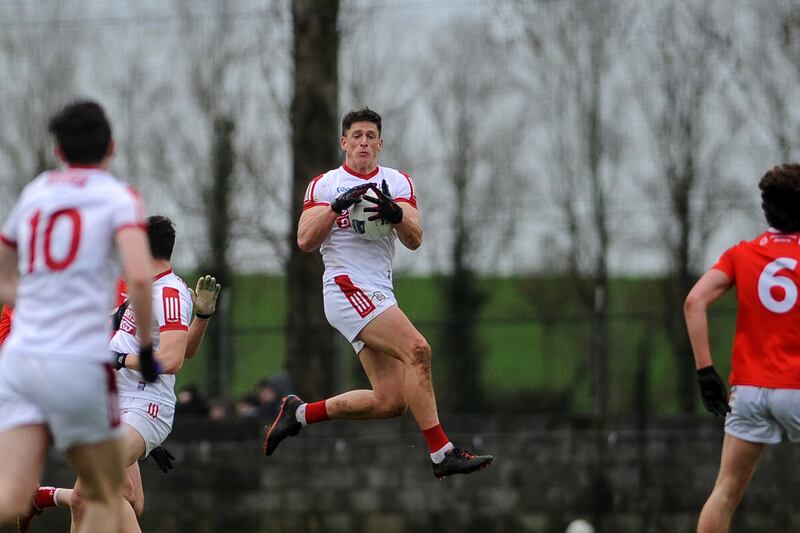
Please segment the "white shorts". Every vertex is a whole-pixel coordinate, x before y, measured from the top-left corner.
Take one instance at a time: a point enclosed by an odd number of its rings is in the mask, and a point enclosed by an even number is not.
[[[750,442],[773,444],[781,442],[784,432],[791,442],[800,442],[800,389],[778,389],[740,385],[732,387],[729,403],[731,411],[725,418],[725,432],[740,439]]]
[[[356,285],[347,275],[341,275],[324,282],[323,293],[325,315],[330,324],[340,332],[350,342],[357,354],[363,349],[364,343],[357,339],[358,335],[365,326],[387,309],[398,304],[392,291],[384,288],[377,288],[362,284]]]
[[[77,445],[95,443],[120,438],[123,433],[120,423],[115,375],[111,365],[103,363],[33,357],[5,352],[0,361],[0,432],[28,425],[44,424],[48,426],[56,447],[60,450],[67,450]]]
[[[171,432],[174,419],[174,405],[157,402],[152,400],[126,396],[120,396],[120,405],[121,421],[132,427],[143,437],[145,444],[145,452],[142,458],[146,458],[154,448],[160,446]]]

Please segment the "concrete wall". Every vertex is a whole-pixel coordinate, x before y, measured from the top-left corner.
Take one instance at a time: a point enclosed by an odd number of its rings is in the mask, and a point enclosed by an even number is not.
[[[482,532],[563,532],[570,521],[581,516],[596,524],[598,531],[620,533],[676,533],[693,531],[696,516],[712,486],[717,471],[722,435],[721,422],[710,417],[647,420],[645,431],[638,430],[635,419],[609,422],[604,432],[594,431],[591,420],[532,417],[514,415],[444,416],[447,433],[458,445],[495,454],[495,463],[489,469],[469,476],[438,481],[430,473],[425,445],[410,416],[383,422],[334,422],[314,426],[282,444],[275,455],[267,459],[261,452],[261,426],[256,420],[214,423],[179,420],[167,446],[178,458],[175,469],[165,476],[150,460],[142,464],[147,507],[142,523],[145,532],[298,532],[307,533]],[[786,444],[768,448],[741,508],[733,532],[800,532],[800,447]],[[67,512],[55,508],[36,520],[33,531],[67,531]],[[43,484],[70,483],[71,476],[62,461],[53,457]]]

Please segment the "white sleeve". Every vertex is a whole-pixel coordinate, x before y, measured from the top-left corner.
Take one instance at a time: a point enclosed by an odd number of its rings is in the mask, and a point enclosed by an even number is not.
[[[326,174],[322,174],[313,179],[307,187],[303,203],[303,210],[322,205],[325,206],[330,205],[334,198],[331,197],[329,179],[325,179]]]
[[[188,331],[192,307],[191,299],[188,293],[188,290],[182,291],[175,287],[166,286],[161,289],[159,298],[154,301],[153,310],[153,314],[158,323],[160,332],[174,330]]]
[[[395,181],[396,189],[391,191],[396,202],[402,202],[410,204],[412,207],[417,208],[416,190],[412,178],[407,174],[398,171],[398,176]]]
[[[127,227],[145,227],[144,210],[142,199],[136,190],[132,187],[128,186],[124,186],[124,193],[119,195],[118,200],[113,215],[113,226],[115,231],[121,230]]]

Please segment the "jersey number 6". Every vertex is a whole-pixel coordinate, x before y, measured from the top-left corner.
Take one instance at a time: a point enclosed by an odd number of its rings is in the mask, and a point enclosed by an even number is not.
[[[771,262],[764,268],[759,277],[758,284],[758,295],[761,302],[768,310],[777,313],[785,313],[791,310],[797,302],[798,294],[798,288],[791,278],[777,274],[783,269],[794,270],[798,263],[796,259],[785,257],[780,257]],[[776,299],[771,290],[776,287],[782,288],[784,294],[782,299]]]
[[[45,263],[48,268],[53,271],[65,270],[75,259],[79,247],[81,232],[81,218],[77,209],[70,208],[56,211],[48,218],[44,233],[44,241],[43,248]],[[61,218],[66,218],[65,222],[69,222],[71,229],[71,234],[69,248],[64,258],[54,258],[51,249],[51,236],[56,223]],[[31,232],[28,263],[28,273],[34,272],[37,249],[38,229],[41,219],[41,213],[38,209],[30,219]]]

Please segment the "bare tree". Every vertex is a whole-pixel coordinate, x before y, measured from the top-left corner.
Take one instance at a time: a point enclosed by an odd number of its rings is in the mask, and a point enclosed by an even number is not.
[[[13,26],[8,22],[0,30],[0,68],[4,79],[14,81],[0,85],[0,97],[4,103],[3,123],[0,129],[0,157],[4,158],[7,176],[0,180],[4,198],[15,198],[31,178],[52,164],[51,145],[47,136],[47,121],[51,114],[76,96],[76,75],[83,34],[71,28],[64,20],[67,9],[62,3],[32,4],[23,0],[10,0],[4,6],[5,21],[21,21]]]
[[[339,36],[337,25],[339,6],[338,0],[319,2],[312,0],[297,0],[292,3],[292,17],[294,32],[294,93],[291,108],[293,168],[290,228],[295,229],[301,214],[303,196],[310,180],[315,176],[336,166],[340,158],[335,141],[338,136],[338,58]],[[323,269],[320,253],[306,254],[297,248],[295,231],[289,231],[290,252],[287,267],[287,368],[299,394],[311,398],[326,397],[337,391],[338,357],[333,329],[329,326],[324,315],[321,280]]]
[[[447,369],[443,382],[450,388],[442,397],[450,400],[451,406],[466,410],[481,410],[484,406],[482,363],[484,356],[477,327],[488,297],[478,278],[481,270],[490,271],[504,256],[503,251],[514,239],[517,216],[522,201],[523,178],[514,166],[519,147],[516,138],[523,129],[520,114],[515,112],[516,102],[509,102],[496,80],[503,67],[492,59],[501,51],[489,24],[467,19],[453,21],[435,42],[422,74],[428,88],[419,99],[433,126],[422,142],[428,147],[423,153],[430,163],[425,170],[428,190],[433,196],[420,199],[424,203],[439,206],[426,221],[428,246],[438,247],[444,255],[443,274],[437,285],[442,293],[443,319],[440,332],[443,360]],[[448,57],[446,64],[440,61],[440,57]]]
[[[664,328],[676,362],[678,401],[682,412],[692,412],[697,398],[694,371],[691,361],[691,349],[683,320],[682,304],[703,266],[705,248],[722,210],[727,209],[738,188],[721,172],[724,153],[723,146],[712,132],[721,128],[735,135],[738,126],[724,122],[725,113],[713,114],[728,105],[728,96],[720,79],[721,66],[729,59],[729,41],[717,27],[718,19],[709,4],[667,2],[646,12],[647,17],[640,30],[649,37],[644,51],[648,58],[639,95],[644,116],[653,135],[655,175],[646,183],[649,197],[663,200],[659,236],[668,262],[668,272],[663,283],[664,299]]]
[[[279,177],[270,171],[271,158],[276,152],[265,149],[253,154],[258,146],[268,146],[274,142],[273,131],[258,126],[270,115],[253,113],[252,101],[270,93],[267,77],[273,73],[260,61],[260,54],[280,54],[281,50],[260,48],[265,42],[260,36],[262,31],[282,31],[279,2],[272,2],[262,9],[254,9],[250,3],[233,4],[225,2],[176,0],[174,4],[180,20],[180,39],[175,46],[189,84],[185,89],[189,107],[173,111],[176,127],[172,131],[171,150],[158,153],[158,164],[171,178],[167,183],[176,202],[183,207],[185,214],[194,215],[204,228],[204,238],[197,241],[206,245],[201,251],[201,268],[215,275],[228,288],[221,296],[222,311],[210,327],[209,380],[211,393],[229,401],[233,362],[229,320],[233,283],[233,258],[238,240],[253,236],[253,229],[267,219],[264,209],[279,199]],[[266,255],[273,255],[277,250],[266,241]],[[257,202],[255,192],[265,195]]]
[[[608,354],[609,256],[612,243],[613,201],[620,179],[614,168],[618,166],[621,153],[621,135],[612,113],[615,99],[624,97],[620,91],[614,91],[611,65],[622,32],[624,13],[615,2],[604,0],[588,4],[578,1],[530,4],[520,3],[518,10],[524,24],[524,42],[529,51],[530,76],[522,80],[533,100],[540,103],[541,120],[546,126],[535,135],[544,147],[545,172],[549,179],[549,197],[557,208],[567,242],[553,244],[570,279],[591,319],[590,338],[590,358],[595,414],[604,419],[608,406]]]

